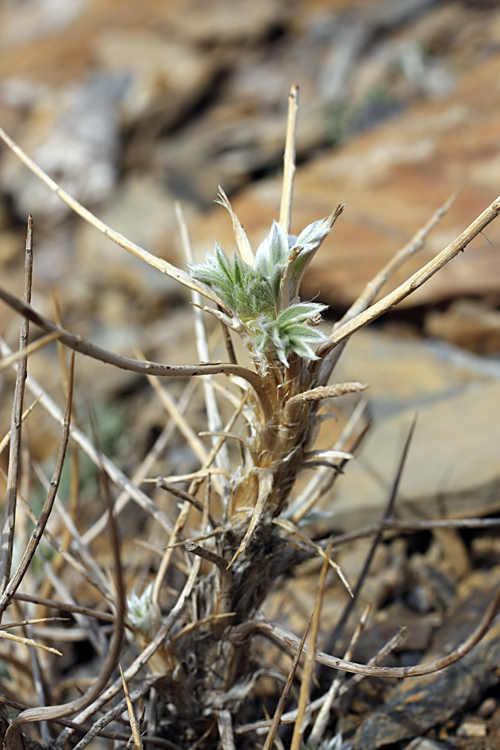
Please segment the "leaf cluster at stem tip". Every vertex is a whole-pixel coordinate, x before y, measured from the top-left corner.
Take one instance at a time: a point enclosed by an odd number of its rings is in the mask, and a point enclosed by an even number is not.
[[[326,219],[309,224],[298,237],[286,234],[281,225],[274,221],[269,234],[256,251],[253,266],[243,260],[236,250],[230,259],[217,241],[213,255],[207,253],[205,264],[192,264],[190,269],[195,279],[210,288],[241,322],[251,341],[254,351],[260,355],[274,350],[283,364],[288,367],[288,357],[292,351],[302,358],[317,359],[314,347],[329,340],[326,334],[314,328],[327,306],[316,302],[301,302],[298,296],[300,283],[309,263],[331,228],[331,222]]]

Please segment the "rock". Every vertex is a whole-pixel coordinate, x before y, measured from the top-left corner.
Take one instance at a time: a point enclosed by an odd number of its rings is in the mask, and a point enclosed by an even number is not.
[[[388,700],[365,720],[355,733],[352,744],[353,750],[374,750],[407,739],[418,737],[434,727],[443,725],[452,716],[461,714],[466,706],[475,704],[489,688],[497,684],[496,671],[500,662],[499,630],[500,626],[497,620],[480,642],[459,661],[439,672],[401,682]],[[499,573],[498,569],[474,576],[474,593],[461,597],[451,616],[436,634],[433,646],[422,661],[431,661],[450,652],[470,635],[481,619],[498,585]],[[420,749],[420,745],[416,744],[415,749]]]
[[[473,719],[465,719],[460,725],[457,730],[457,735],[461,737],[465,737],[470,739],[475,738],[485,738],[487,735],[487,727],[485,723],[479,719],[471,720]]]
[[[492,355],[500,353],[500,312],[492,308],[487,302],[468,300],[455,300],[444,313],[434,309],[427,314],[425,322],[425,330],[428,335],[438,337],[470,351],[485,355]]]
[[[444,744],[440,742],[426,738],[422,737],[416,737],[406,746],[405,750],[446,750],[449,746]]]
[[[169,21],[179,34],[202,44],[215,43],[239,43],[243,40],[247,41],[262,38],[276,27],[282,24],[287,15],[287,4],[282,0],[268,0],[264,2],[252,0],[242,0],[237,4],[227,0],[217,0],[208,4],[198,0],[190,0],[181,4],[171,3],[169,9]]]
[[[218,68],[215,57],[195,48],[170,34],[151,30],[123,29],[104,30],[95,41],[96,60],[104,69],[123,76],[125,83],[120,102],[124,124],[129,125],[143,115],[154,113],[161,118],[161,128],[167,128],[178,123],[183,114],[199,100],[211,83]]]
[[[366,525],[378,521],[382,516],[390,494],[404,442],[413,419],[417,415],[416,429],[404,470],[395,506],[395,517],[402,518],[427,519],[427,518],[477,516],[499,512],[500,469],[498,463],[497,447],[500,440],[500,429],[495,406],[500,398],[500,381],[472,385],[458,394],[418,408],[413,407],[375,423],[358,452],[357,459],[349,463],[341,480],[337,482],[334,496],[323,499],[323,507],[329,509],[332,515],[330,523],[335,529],[350,530],[358,527],[360,516]]]
[[[336,382],[358,381],[369,384],[370,410],[374,418],[378,420],[410,407],[415,410],[458,394],[469,384],[488,381],[492,378],[500,378],[500,363],[486,361],[478,357],[467,356],[456,349],[443,344],[407,338],[369,328],[354,335],[345,349],[333,374]],[[331,406],[334,411],[336,404],[332,401]]]
[[[18,137],[24,148],[36,162],[77,200],[84,203],[96,204],[111,194],[117,179],[118,131],[115,105],[117,80],[101,75],[58,90],[48,90],[42,86],[35,90],[36,101],[32,103],[30,115]],[[0,185],[13,198],[18,216],[24,218],[31,212],[39,222],[57,222],[63,217],[70,213],[70,209],[45,185],[27,169],[11,151],[3,153]]]

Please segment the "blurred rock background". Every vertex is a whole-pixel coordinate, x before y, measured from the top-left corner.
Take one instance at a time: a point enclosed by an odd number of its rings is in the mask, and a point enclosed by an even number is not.
[[[201,259],[216,237],[230,253],[233,248],[230,222],[223,209],[213,203],[219,183],[230,196],[256,247],[277,217],[288,91],[292,82],[300,85],[297,176],[292,231],[328,214],[339,201],[347,207],[305,281],[306,294],[328,303],[334,321],[374,274],[458,188],[463,192],[425,247],[392,282],[394,286],[444,247],[500,193],[500,130],[497,123],[500,92],[500,7],[489,0],[183,0],[3,0],[0,6],[0,125],[57,181],[106,222],[148,250],[175,263],[183,263],[173,207],[174,199],[182,199],[197,253]],[[463,418],[432,444],[433,429],[422,438],[429,451],[420,461],[440,460],[439,471],[416,494],[434,497],[463,451],[474,447],[456,445],[448,468],[439,447],[460,435],[481,435],[491,445],[490,427],[500,396],[494,386],[500,375],[500,226],[498,222],[385,322],[383,331],[370,332],[349,344],[341,376],[370,382],[376,431],[418,409],[438,405]],[[2,285],[20,292],[26,214],[33,213],[35,224],[35,305],[52,318],[54,289],[65,326],[128,356],[136,344],[151,358],[180,363],[193,361],[191,313],[182,290],[105,239],[77,218],[6,149],[0,145],[0,273]],[[137,377],[80,358],[78,376],[97,403],[115,397],[133,411],[132,396],[139,387]],[[488,475],[484,512],[497,511],[500,467],[476,471],[478,485]],[[0,331],[15,347],[19,320],[2,305]],[[1,430],[8,424],[10,406],[9,376],[0,375]],[[42,375],[55,360],[55,348],[32,358],[31,372]],[[33,441],[41,458],[51,449],[44,431]],[[157,406],[144,416],[145,426],[154,432]],[[452,397],[484,405],[481,410],[453,404]],[[132,440],[124,454],[137,458],[138,445]],[[60,385],[54,380],[46,385],[60,398]],[[497,464],[488,451],[480,451],[490,463]],[[477,397],[480,388],[489,388],[489,396]],[[352,496],[338,500],[350,508]],[[391,426],[399,440],[402,428]]]

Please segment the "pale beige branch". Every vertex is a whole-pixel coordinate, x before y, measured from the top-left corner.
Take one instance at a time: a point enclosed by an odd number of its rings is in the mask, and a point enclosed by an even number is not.
[[[279,223],[286,233],[290,234],[291,212],[294,180],[296,168],[296,134],[299,104],[298,105],[299,87],[295,83],[291,88],[288,99],[288,115],[284,157],[284,166],[283,181],[280,210]]]
[[[0,137],[22,162],[68,206],[88,223],[100,231],[119,246],[156,269],[174,279],[186,287],[197,291],[217,304],[227,309],[223,302],[210,290],[202,284],[198,283],[187,273],[164,260],[155,256],[131,241],[99,219],[62,188],[39,167],[13,140],[4,130],[0,127]]]
[[[342,325],[331,334],[331,343],[323,345],[318,351],[318,355],[323,358],[334,348],[354,333],[367,325],[398,304],[427,281],[457,255],[500,214],[500,195],[478,218],[471,223],[467,229],[431,261],[424,266],[396,289],[353,319]]]
[[[171,366],[128,358],[102,348],[85,339],[62,328],[46,318],[31,306],[25,303],[4,289],[0,287],[0,298],[18,312],[33,322],[43,330],[47,332],[59,332],[58,340],[69,348],[103,362],[123,369],[147,375],[153,375],[161,377],[189,377],[222,373],[235,375],[248,381],[256,391],[259,396],[266,419],[271,416],[271,408],[263,390],[261,378],[257,373],[244,367],[227,363],[201,363],[190,366]]]

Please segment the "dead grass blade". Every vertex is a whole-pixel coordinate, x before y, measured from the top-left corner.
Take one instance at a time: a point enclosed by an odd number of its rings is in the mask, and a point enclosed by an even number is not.
[[[337,330],[340,326],[354,318],[362,312],[373,302],[381,288],[409,259],[423,248],[428,236],[446,214],[459,196],[461,191],[457,191],[437,210],[424,226],[420,228],[409,242],[394,255],[391,259],[366,286],[363,291],[340,320],[334,326],[333,331]]]
[[[289,421],[289,410],[295,405],[313,401],[319,401],[344,395],[348,393],[360,392],[365,390],[370,386],[357,382],[351,383],[343,383],[326,386],[320,386],[308,391],[303,392],[289,398],[286,404],[285,411],[285,420]]]

